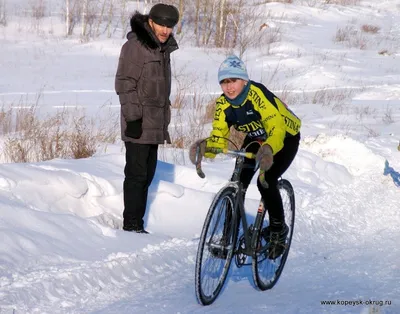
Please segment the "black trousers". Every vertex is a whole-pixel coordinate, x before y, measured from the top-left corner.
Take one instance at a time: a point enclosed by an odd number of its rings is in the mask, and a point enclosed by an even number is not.
[[[125,227],[134,227],[135,229],[139,229],[143,228],[143,218],[145,214],[148,193],[148,189],[154,177],[157,163],[157,158],[158,144],[138,144],[129,142],[125,142],[126,154],[126,163],[124,171],[125,177],[123,185],[124,203],[124,210],[123,215]]]
[[[284,213],[282,199],[277,186],[277,181],[289,167],[296,155],[298,150],[300,139],[300,134],[295,135],[297,136],[287,137],[284,141],[284,146],[274,157],[274,161],[272,166],[265,174],[265,179],[269,186],[268,188],[264,188],[261,184],[259,180],[257,180],[257,186],[267,208],[270,220],[270,224],[280,224],[284,222]],[[247,189],[255,173],[255,160],[245,158],[244,165],[240,178],[240,180],[243,184],[245,190]],[[260,146],[256,143],[249,146],[247,150],[256,154]],[[242,148],[247,146],[252,141],[248,138],[245,138]]]

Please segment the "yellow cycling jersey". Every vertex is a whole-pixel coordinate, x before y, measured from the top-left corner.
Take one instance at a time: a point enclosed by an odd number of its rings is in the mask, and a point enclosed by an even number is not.
[[[230,127],[234,127],[238,131],[246,133],[247,136],[256,140],[262,140],[263,144],[267,144],[271,146],[274,155],[280,151],[283,147],[285,137],[297,135],[300,131],[301,121],[283,102],[263,85],[249,80],[250,86],[247,97],[242,104],[236,106],[228,102],[225,95],[221,95],[216,101],[216,108],[212,125],[213,129],[207,143],[207,147],[226,148],[228,143],[223,137],[228,138],[230,133]],[[213,157],[212,154],[206,155],[206,157]]]

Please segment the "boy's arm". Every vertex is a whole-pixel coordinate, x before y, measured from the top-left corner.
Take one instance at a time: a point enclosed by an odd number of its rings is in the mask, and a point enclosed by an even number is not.
[[[230,133],[230,129],[226,120],[225,109],[229,106],[225,103],[217,100],[216,104],[216,109],[214,115],[214,119],[212,125],[213,128],[210,134],[210,138],[207,139],[207,148],[227,148],[228,141],[224,138],[229,138]],[[214,158],[215,154],[210,153],[206,153],[205,156],[207,158]]]
[[[284,141],[286,134],[286,127],[284,119],[277,108],[271,103],[266,99],[265,100],[264,105],[259,107],[260,112],[263,125],[267,134],[267,140],[262,145],[268,144],[271,148],[274,155],[282,149],[284,145]],[[280,101],[277,97],[274,101]]]

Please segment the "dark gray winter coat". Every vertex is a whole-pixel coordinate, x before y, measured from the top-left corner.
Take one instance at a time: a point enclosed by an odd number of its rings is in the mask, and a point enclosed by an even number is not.
[[[121,137],[123,141],[127,141],[144,144],[161,144],[165,142],[170,143],[170,137],[168,131],[168,127],[171,117],[170,103],[171,79],[170,53],[179,48],[172,34],[164,44],[159,41],[151,29],[148,23],[148,15],[143,15],[136,11],[130,22],[132,30],[127,35],[128,40],[123,46],[121,50],[115,82],[115,88],[116,92],[119,96],[121,107]],[[142,126],[143,132],[140,138],[134,139],[126,136],[125,133],[127,122],[136,120],[142,118]]]

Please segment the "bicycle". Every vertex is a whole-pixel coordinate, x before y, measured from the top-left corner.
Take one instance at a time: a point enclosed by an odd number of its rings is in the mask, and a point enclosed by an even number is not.
[[[279,178],[278,185],[284,205],[285,221],[289,228],[284,251],[281,255],[274,260],[268,258],[269,243],[262,233],[269,224],[266,218],[266,208],[261,198],[254,223],[249,226],[244,209],[243,187],[239,180],[245,158],[255,159],[255,154],[244,151],[252,142],[244,150],[210,149],[206,150],[216,154],[224,154],[236,157],[237,159],[231,180],[216,194],[206,217],[201,234],[196,257],[195,280],[196,296],[200,304],[209,305],[214,302],[224,286],[234,255],[237,268],[247,265],[252,265],[253,280],[257,288],[262,291],[270,289],[276,284],[281,274],[287,259],[292,239],[295,216],[295,201],[293,187],[288,180]],[[206,177],[201,167],[200,151],[198,146],[196,157],[196,171],[201,178]],[[263,171],[260,171],[259,177],[262,184],[266,184]],[[252,259],[251,263],[247,263],[248,258]]]

